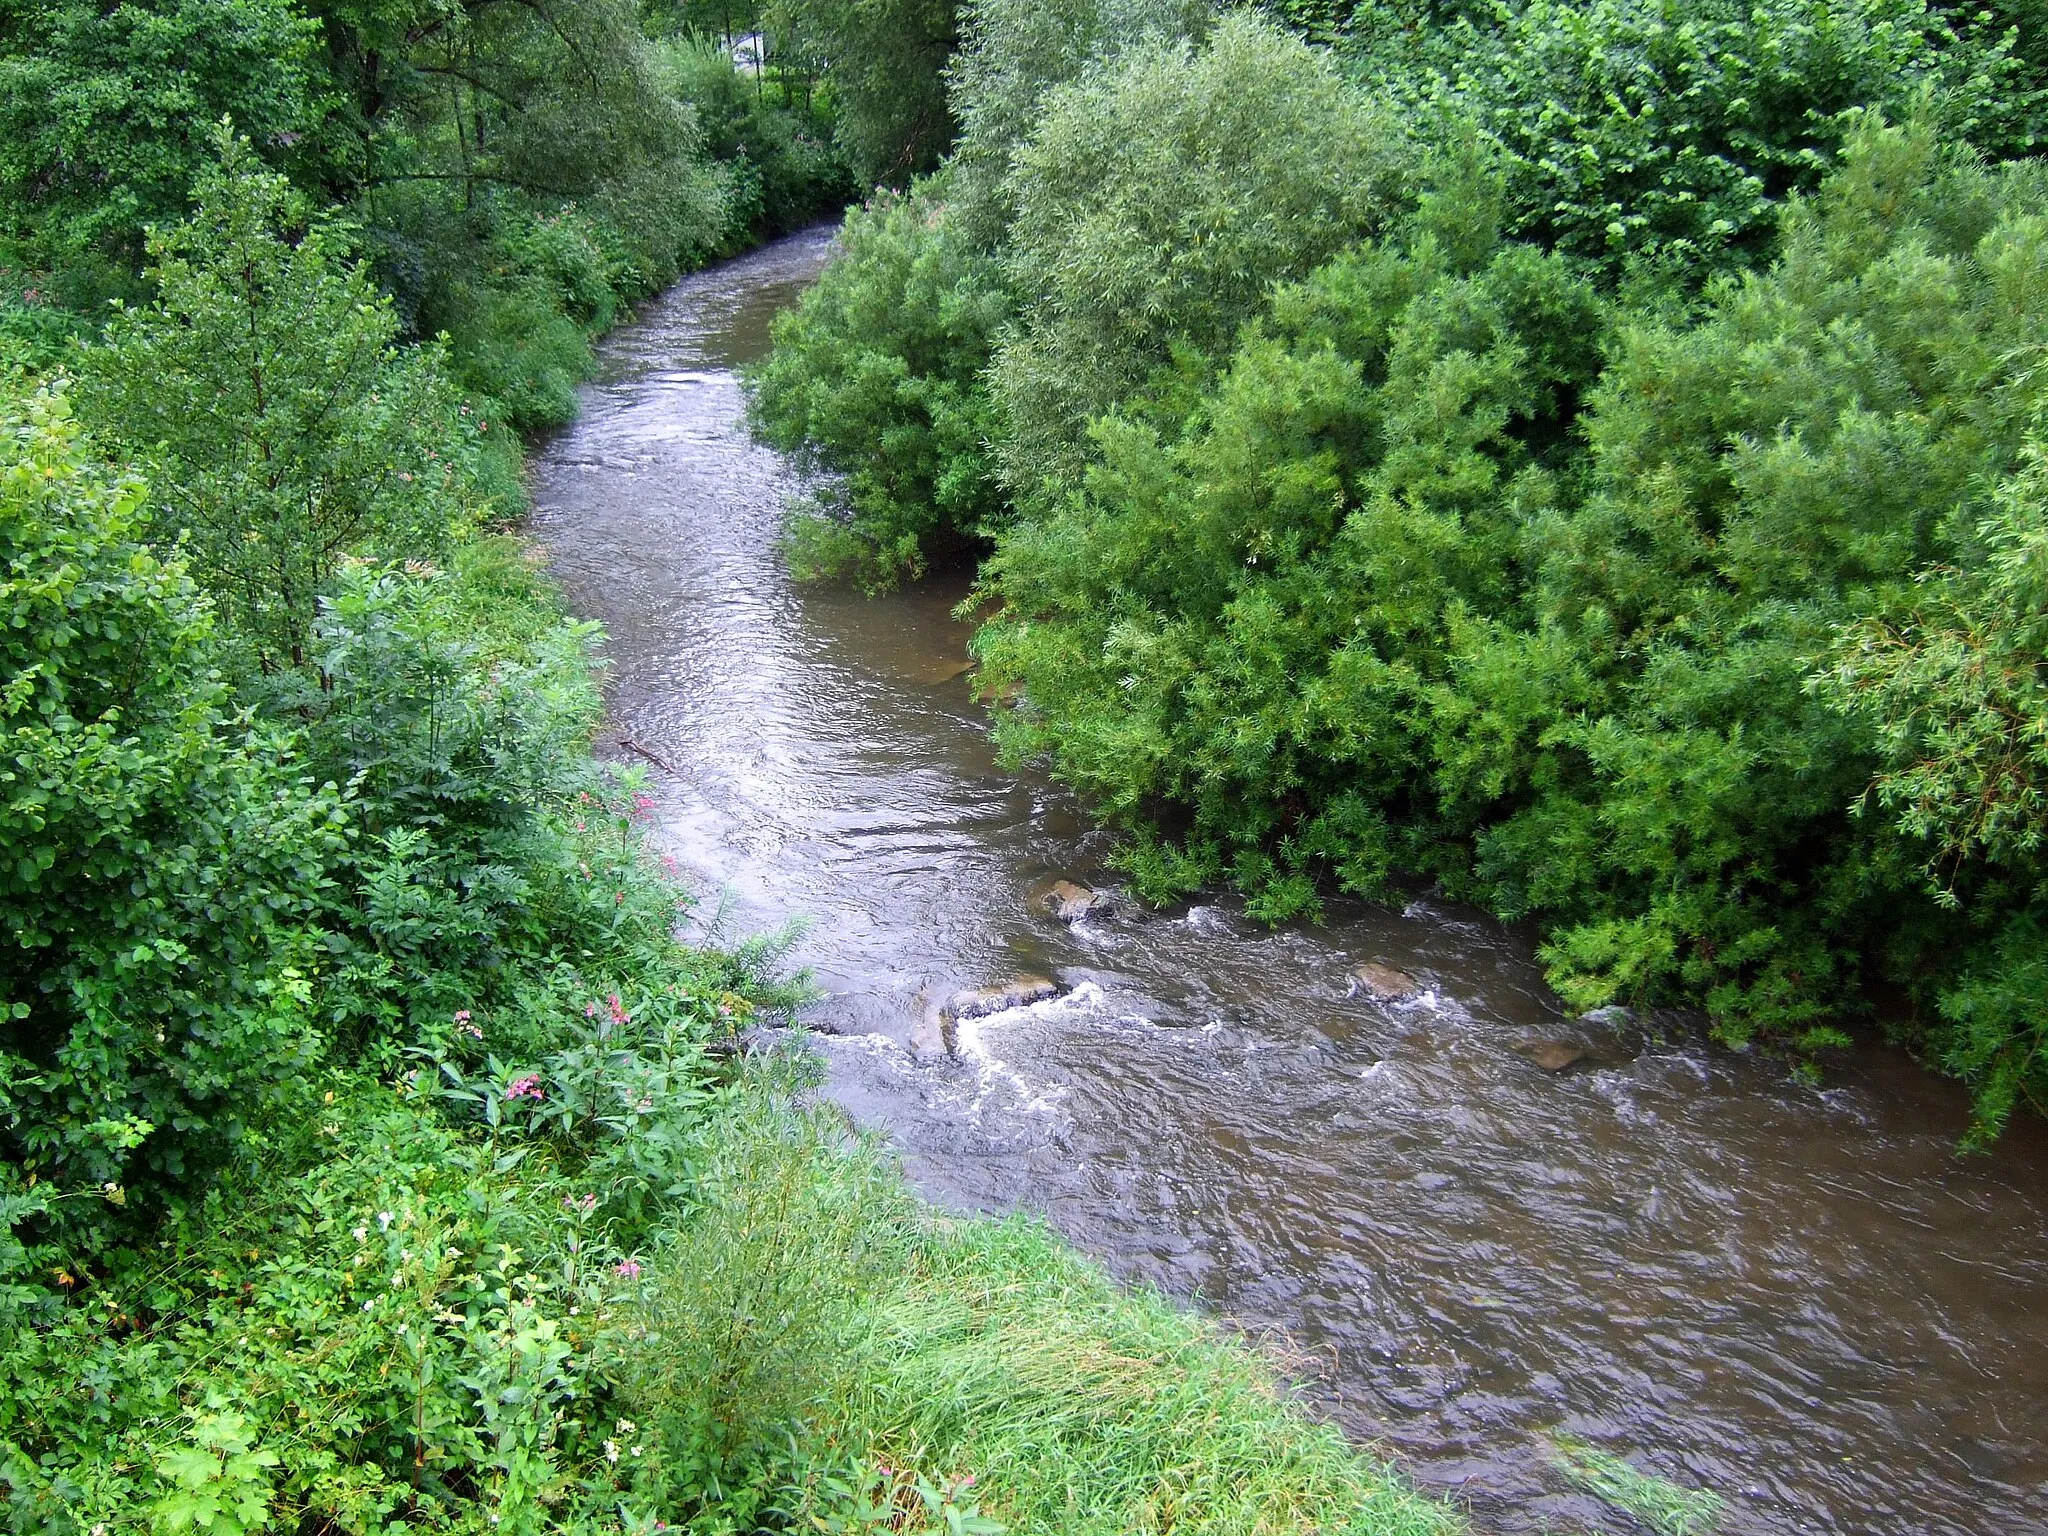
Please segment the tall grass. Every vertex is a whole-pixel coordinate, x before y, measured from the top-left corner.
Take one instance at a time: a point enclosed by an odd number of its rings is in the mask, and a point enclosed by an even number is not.
[[[1449,1536],[1460,1522],[1303,1412],[1281,1387],[1271,1363],[1240,1341],[1150,1292],[1121,1288],[1035,1221],[948,1218],[917,1201],[877,1146],[849,1135],[836,1115],[790,1103],[785,1078],[724,1126],[703,1202],[656,1270],[647,1343],[633,1382],[641,1416],[670,1426],[703,1425],[718,1455],[742,1456],[783,1436],[952,1485],[971,1475],[980,1510],[1016,1533],[1355,1533],[1359,1536]]]

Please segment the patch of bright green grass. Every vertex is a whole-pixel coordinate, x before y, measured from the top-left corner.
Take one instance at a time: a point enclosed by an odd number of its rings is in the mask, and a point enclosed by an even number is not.
[[[1667,1480],[1638,1470],[1620,1457],[1569,1435],[1558,1435],[1553,1437],[1554,1463],[1573,1484],[1632,1515],[1660,1536],[1704,1536],[1715,1528],[1725,1505],[1720,1496],[1710,1491],[1685,1489]]]

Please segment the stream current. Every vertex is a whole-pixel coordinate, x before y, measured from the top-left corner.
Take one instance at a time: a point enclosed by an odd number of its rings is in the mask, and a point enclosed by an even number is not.
[[[1634,1531],[1629,1518],[1573,1490],[1548,1459],[1546,1435],[1571,1433],[1727,1500],[1722,1532],[2048,1533],[2048,1132],[2023,1122],[1987,1158],[1957,1158],[1965,1100],[1897,1055],[1872,1048],[1833,1065],[1819,1088],[1682,1035],[1677,1043],[1573,1022],[1544,988],[1527,936],[1425,899],[1401,911],[1333,907],[1327,925],[1266,930],[1223,898],[1149,914],[1121,901],[1066,926],[1041,899],[1056,878],[1111,886],[1103,838],[1058,785],[998,768],[968,681],[958,578],[875,599],[790,583],[775,544],[795,472],[746,436],[737,368],[765,351],[768,321],[817,274],[830,234],[816,230],[686,280],[609,339],[579,422],[534,456],[532,524],[575,608],[607,626],[611,715],[602,750],[652,763],[654,838],[700,893],[699,922],[729,937],[810,919],[797,953],[826,995],[809,1013],[837,1101],[895,1142],[925,1195],[956,1208],[1036,1211],[1113,1269],[1304,1350],[1309,1401],[1493,1532]],[[919,1031],[936,1001],[1026,975],[1054,979],[1063,997],[962,1021],[947,1051]],[[1403,972],[1414,988],[1387,1000],[1357,978],[1361,965]]]

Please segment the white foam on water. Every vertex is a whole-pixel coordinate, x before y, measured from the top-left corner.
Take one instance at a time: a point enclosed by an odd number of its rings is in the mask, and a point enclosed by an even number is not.
[[[1098,983],[1084,982],[1061,996],[959,1020],[955,1026],[954,1043],[956,1055],[976,1068],[977,1092],[966,1108],[977,1115],[996,1091],[1006,1086],[1015,1096],[1022,1111],[1052,1115],[1068,1091],[1062,1087],[1032,1083],[991,1049],[990,1033],[1030,1020],[1051,1021],[1071,1014],[1099,1011],[1105,995]]]

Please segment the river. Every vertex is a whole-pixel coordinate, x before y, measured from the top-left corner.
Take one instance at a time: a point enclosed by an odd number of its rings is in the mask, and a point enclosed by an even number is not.
[[[1629,1518],[1573,1490],[1548,1457],[1546,1435],[1566,1431],[1728,1499],[1723,1532],[2048,1533],[2048,1132],[2022,1123],[1987,1158],[1957,1158],[1963,1096],[1883,1049],[1850,1055],[1817,1087],[1695,1040],[1579,1027],[1544,989],[1526,936],[1423,898],[1401,911],[1342,908],[1325,927],[1264,929],[1223,897],[1150,914],[1120,900],[1067,926],[1039,898],[1057,878],[1113,887],[1103,838],[1056,784],[999,769],[967,680],[957,578],[876,600],[791,584],[774,547],[793,472],[746,436],[736,367],[763,352],[768,322],[818,271],[828,235],[813,231],[686,280],[609,339],[579,422],[534,456],[532,525],[576,608],[607,626],[612,718],[603,749],[653,762],[655,840],[700,892],[699,930],[732,936],[810,919],[797,953],[826,994],[811,1012],[834,1095],[858,1121],[893,1136],[917,1187],[948,1206],[1037,1211],[1113,1269],[1300,1347],[1311,1400],[1492,1532],[1636,1531]],[[961,1023],[949,1052],[919,1031],[937,999],[1026,975],[1053,979],[1064,996]],[[1385,1001],[1355,974],[1364,965],[1406,973]]]

